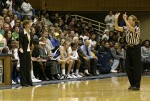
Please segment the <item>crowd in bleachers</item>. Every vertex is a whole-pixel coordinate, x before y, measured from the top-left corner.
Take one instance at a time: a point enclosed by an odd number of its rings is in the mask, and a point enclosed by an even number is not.
[[[38,82],[46,80],[59,79],[63,79],[80,78],[84,76],[96,76],[112,72],[125,72],[125,68],[126,50],[127,46],[125,40],[125,34],[114,30],[114,17],[112,12],[108,13],[110,14],[105,17],[106,28],[104,31],[103,36],[99,39],[100,35],[98,31],[94,30],[91,22],[87,23],[89,24],[84,23],[82,18],[78,20],[72,16],[68,13],[65,15],[59,15],[59,13],[55,13],[54,15],[50,15],[47,11],[42,11],[34,10],[28,0],[21,2],[21,0],[2,0],[1,2],[0,31],[0,45],[2,54],[8,54],[6,53],[12,54],[12,64],[13,62],[12,71],[12,83],[18,83],[19,77],[19,68],[20,66],[18,53],[19,41],[19,34],[23,27],[22,22],[25,20],[30,20],[31,24],[30,31],[33,37],[33,44],[31,48],[32,63],[31,76],[33,82]],[[143,64],[144,70],[146,71],[150,70],[150,41],[147,40],[140,43],[141,45],[141,61]]]

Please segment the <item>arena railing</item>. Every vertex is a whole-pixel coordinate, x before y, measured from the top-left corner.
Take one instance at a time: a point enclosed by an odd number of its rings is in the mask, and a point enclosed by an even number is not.
[[[78,20],[83,19],[83,22],[87,23],[91,22],[93,27],[93,29],[94,29],[100,33],[101,34],[103,34],[106,27],[106,24],[103,23],[89,18],[78,15],[70,15],[73,17]]]

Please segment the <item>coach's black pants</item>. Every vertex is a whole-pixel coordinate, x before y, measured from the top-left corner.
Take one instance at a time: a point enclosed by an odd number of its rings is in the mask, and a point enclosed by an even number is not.
[[[30,52],[26,52],[22,53],[19,52],[20,66],[20,82],[21,86],[30,85],[32,85],[31,74],[31,57]]]
[[[140,88],[140,84],[142,71],[141,54],[141,49],[139,45],[135,45],[137,46],[129,46],[127,47],[126,58],[126,70],[130,84],[132,87],[136,87]]]

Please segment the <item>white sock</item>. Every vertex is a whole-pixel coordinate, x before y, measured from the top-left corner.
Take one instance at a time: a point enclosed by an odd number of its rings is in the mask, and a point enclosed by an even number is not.
[[[35,78],[33,71],[32,69],[31,72],[31,79]]]
[[[83,72],[88,73],[89,73],[87,69]]]
[[[72,74],[73,73],[73,69],[71,69]]]
[[[31,61],[31,79],[35,78],[33,71],[33,63]]]
[[[62,74],[65,75],[65,69],[62,69]]]
[[[80,73],[79,72],[79,69],[76,69],[76,74]]]

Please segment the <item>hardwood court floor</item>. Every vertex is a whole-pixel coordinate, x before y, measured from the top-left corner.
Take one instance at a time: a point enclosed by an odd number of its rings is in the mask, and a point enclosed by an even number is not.
[[[114,78],[96,80],[82,81],[73,81],[65,83],[57,84],[53,84],[49,85],[32,87],[24,88],[19,88],[4,90],[0,90],[0,101],[150,101],[150,77],[143,77],[142,80],[141,90],[139,91],[129,91],[127,90],[129,85],[127,78],[128,77],[112,77]]]

